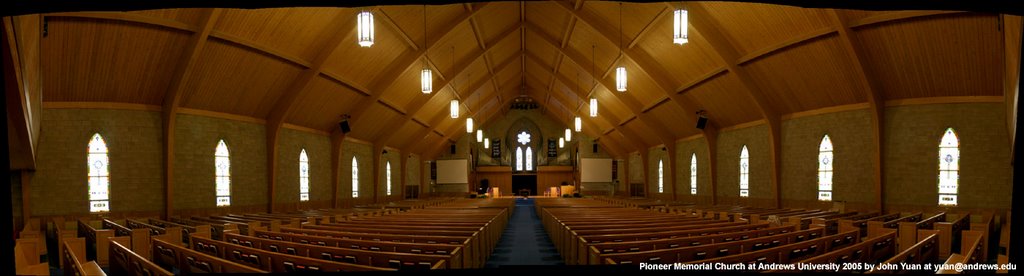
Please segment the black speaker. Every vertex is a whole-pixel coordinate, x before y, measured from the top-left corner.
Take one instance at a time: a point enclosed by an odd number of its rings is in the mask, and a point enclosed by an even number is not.
[[[342,132],[342,133],[346,134],[350,132],[351,130],[350,126],[347,120],[346,120],[339,123],[339,126]]]
[[[706,125],[708,120],[707,118],[703,116],[699,116],[697,121],[696,128],[700,129],[704,129]]]
[[[598,144],[592,144],[592,151],[593,153],[597,153],[598,151]]]
[[[456,146],[457,145],[454,144],[450,145],[450,154],[456,154]]]

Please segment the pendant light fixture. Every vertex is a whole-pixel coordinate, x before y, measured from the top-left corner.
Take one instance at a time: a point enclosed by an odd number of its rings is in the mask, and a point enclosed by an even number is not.
[[[559,138],[559,143],[558,141],[559,148],[564,148],[565,140],[564,138]]]
[[[570,141],[571,141],[572,133],[570,128],[566,128],[564,132],[564,136],[565,140]]]
[[[467,115],[466,126],[466,132],[468,133],[472,133],[474,128],[473,124],[474,122],[472,117],[468,117]]]
[[[452,99],[450,102],[450,117],[454,119],[459,117],[459,103],[458,99]]]
[[[582,128],[582,124],[581,117],[577,116],[575,116],[574,121],[575,131],[577,132],[581,132]]]
[[[484,148],[487,149],[489,148],[489,144],[490,144],[489,138],[484,138]]]
[[[598,104],[596,99],[592,95],[589,100],[590,102],[590,111],[589,113],[590,117],[597,117],[598,113]],[[592,83],[590,91],[593,91],[596,84],[596,71],[595,66],[593,61],[592,63]],[[592,45],[592,61],[597,60],[595,59],[596,53],[596,46]]]
[[[582,128],[582,124],[581,117],[577,115],[576,115],[574,119],[574,123],[575,131],[577,132],[581,132]],[[577,93],[578,93],[579,89],[579,71],[577,71],[576,82],[576,87]],[[576,98],[577,100],[577,106],[574,112],[578,112],[579,104],[579,98],[578,94],[577,94]]]
[[[477,142],[483,142],[483,134],[482,130],[478,129],[476,132],[476,138]]]
[[[591,97],[590,100],[590,117],[597,117],[598,113],[598,103],[596,99],[597,98]]]
[[[673,30],[673,43],[681,45],[687,43],[688,43],[688,11],[683,8],[679,8],[674,11]]]
[[[373,14],[369,11],[361,11],[357,17],[357,33],[358,44],[362,47],[369,47],[373,45],[374,41],[374,29]]]
[[[621,63],[616,69],[616,90],[619,92],[625,92],[627,89],[627,74],[626,69]],[[620,33],[619,35],[620,61],[623,55],[622,48],[622,4],[620,1],[619,6],[619,23]]]
[[[423,68],[421,72],[421,90],[423,94],[430,94],[432,91],[432,71],[428,66],[426,62],[426,56],[424,56],[424,64]],[[426,5],[423,6],[424,30],[424,42],[423,47],[426,48],[427,46],[427,32]],[[457,115],[453,117],[454,119]]]

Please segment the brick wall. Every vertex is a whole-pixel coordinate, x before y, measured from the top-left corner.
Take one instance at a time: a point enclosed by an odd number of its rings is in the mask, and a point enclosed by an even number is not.
[[[629,154],[628,164],[629,174],[629,183],[645,183],[644,178],[643,169],[643,165],[640,153],[638,152],[634,152]]]
[[[331,154],[330,137],[311,133],[283,128],[278,139],[277,165],[278,171],[276,175],[275,202],[282,204],[294,204],[299,202],[299,157],[301,150],[305,149],[309,160],[309,169],[310,203],[320,205],[330,205],[332,188],[330,162]]]
[[[833,183],[833,201],[837,202],[844,201],[854,206],[875,206],[874,171],[873,157],[875,146],[871,115],[867,109],[833,113],[798,118],[782,122],[782,162],[781,166],[783,207],[796,208],[827,208],[833,204],[817,201],[818,183],[818,163],[819,145],[824,135],[828,134],[834,146]]]
[[[708,158],[708,151],[706,139],[702,137],[697,139],[676,142],[676,156],[677,164],[673,167],[676,171],[676,192],[678,200],[704,204],[711,204],[711,179],[709,175],[710,169]],[[690,168],[691,156],[696,153],[697,163],[697,195],[695,196],[690,194]]]
[[[662,146],[658,146],[648,149],[648,164],[647,183],[649,193],[655,198],[666,200],[671,200],[673,191],[671,186],[670,171],[672,167],[669,157],[669,152],[664,150]],[[664,192],[658,193],[658,162],[659,160],[663,161],[664,184],[663,191]]]
[[[237,209],[261,206],[265,209],[268,203],[266,134],[264,125],[208,117],[178,114],[175,135],[174,209],[181,210],[215,208],[215,149],[219,140],[223,139],[229,148],[231,164],[231,209]]]
[[[896,209],[907,208],[937,208],[938,146],[945,129],[953,127],[960,141],[959,208],[994,208],[1009,209],[1012,198],[1010,194],[1012,169],[1009,165],[1009,153],[1008,136],[1005,124],[1005,107],[1000,103],[918,105],[887,108],[885,129],[886,137],[884,147],[885,184],[884,199],[887,206],[892,206]]]
[[[373,149],[371,145],[345,140],[342,145],[342,156],[340,174],[341,183],[339,189],[339,198],[341,202],[340,206],[344,206],[349,207],[355,205],[373,203],[373,162],[372,155]],[[359,197],[353,200],[352,197],[352,157],[356,157],[359,169]]]
[[[412,156],[407,159],[406,167],[404,169],[406,172],[406,186],[421,186],[421,179],[425,179],[421,175],[421,169],[423,164],[420,160],[419,155],[413,154],[409,154]],[[419,195],[421,198],[425,197],[424,191],[420,188]],[[406,188],[402,187],[403,194]]]
[[[388,201],[401,200],[401,196],[403,192],[401,189],[401,178],[402,174],[401,159],[402,153],[396,150],[388,149],[388,153],[381,156],[380,172],[378,174],[380,186],[378,188],[378,195],[379,201]],[[387,162],[390,162],[392,171],[391,196],[387,196],[387,192],[386,167]]]
[[[65,215],[88,215],[87,145],[93,134],[98,133],[104,138],[109,150],[111,212],[148,212],[159,213],[164,209],[163,160],[161,118],[159,112],[81,109],[42,109],[42,125],[37,152],[37,167],[32,177],[30,192],[30,208],[34,216]]]
[[[720,132],[718,139],[717,157],[718,162],[717,189],[719,202],[723,204],[735,204],[755,206],[766,206],[774,196],[770,185],[769,134],[767,125],[763,124],[756,126],[735,130]],[[747,146],[750,158],[749,181],[750,198],[739,198],[739,162],[740,152],[743,145]]]

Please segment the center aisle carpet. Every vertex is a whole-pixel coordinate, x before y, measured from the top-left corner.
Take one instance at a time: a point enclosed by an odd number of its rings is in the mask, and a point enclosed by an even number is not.
[[[560,255],[554,247],[545,231],[541,222],[535,211],[534,199],[527,199],[517,198],[515,208],[508,227],[504,231],[500,240],[486,264],[486,268],[495,268],[505,266],[532,265],[564,265]]]

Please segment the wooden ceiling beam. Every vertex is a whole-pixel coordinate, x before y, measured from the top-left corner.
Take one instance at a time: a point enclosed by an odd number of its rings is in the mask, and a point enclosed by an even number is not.
[[[415,102],[411,103],[411,107],[407,113],[402,118],[402,120],[408,120],[415,116],[432,98],[441,93],[432,93],[431,97],[420,102]],[[472,96],[485,84],[494,82],[494,74],[491,74],[490,78],[476,84],[471,84],[468,90],[468,93],[465,98],[468,98]],[[486,55],[497,43],[493,43],[491,47],[481,52],[470,61],[462,65],[457,71],[456,75],[463,73],[475,60],[482,56]],[[500,72],[514,62],[516,59],[514,56],[507,59],[499,65],[499,68],[494,70],[496,72]],[[388,132],[381,138],[383,141],[390,142],[394,137],[395,132]],[[436,117],[427,124],[432,126],[436,125],[440,122],[439,118],[443,119],[445,117]],[[509,37],[515,32],[511,32],[505,37]],[[498,38],[498,43],[504,39]],[[413,137],[418,137],[418,135],[414,135]],[[462,104],[466,104],[464,100]]]
[[[852,20],[845,24],[851,29],[855,29],[872,25],[896,21],[901,20],[905,20],[923,17],[969,13],[966,11],[894,11]]]
[[[595,126],[597,126],[597,121],[595,120],[600,120],[606,124],[612,126],[609,130],[613,130],[620,125],[610,120],[605,116],[590,117],[589,114],[580,114],[580,110],[574,109],[570,114],[580,115],[582,121],[592,121]],[[545,91],[546,95],[552,96],[557,100],[563,103],[573,102],[577,102],[582,101],[581,106],[589,106],[588,101],[581,100],[578,94],[572,93],[575,98],[572,99],[568,98],[563,98],[565,97],[562,93],[558,93],[554,90],[546,90],[540,89],[541,91]],[[602,131],[603,135],[607,135],[608,131]],[[535,59],[535,56],[532,55],[528,58]],[[530,76],[529,78],[539,81],[534,77]]]
[[[436,145],[421,145],[420,150],[425,151],[425,153],[429,153],[428,156],[435,157],[445,143],[443,141],[456,141],[460,137],[458,132],[452,135],[447,135],[448,130],[444,131],[440,131],[434,128],[432,132],[436,133],[444,139]],[[503,112],[502,108],[506,100],[502,99],[511,99],[511,97],[500,97],[500,96],[494,99],[498,101],[495,110],[480,118],[481,122],[479,125],[483,126],[487,121],[498,114]],[[506,89],[495,91],[495,94],[503,95],[511,92],[515,93],[515,89]],[[458,124],[454,124],[449,127],[449,131],[457,126],[465,126]],[[514,81],[510,81],[508,86],[515,87]],[[484,112],[487,110],[479,110],[476,115]],[[445,116],[441,116],[442,119],[447,118],[447,113]]]
[[[582,121],[585,125],[583,133],[600,140],[604,136],[596,134],[601,133],[596,128],[596,124],[594,124],[589,116],[585,117],[581,116]],[[559,111],[565,111],[570,113],[574,113],[564,108],[565,107],[564,100],[557,96],[554,92],[555,96],[550,98],[559,106],[563,108]],[[571,119],[561,120],[561,117],[555,116],[551,116],[558,121],[567,125],[567,126],[572,125]],[[531,97],[539,97],[540,90],[534,89],[529,89]],[[625,147],[621,144],[616,146],[616,150],[621,152]],[[545,96],[552,96],[551,91],[544,91]],[[603,145],[612,142],[605,140],[599,143]],[[637,143],[632,144],[635,148]]]
[[[269,204],[269,212],[274,212],[276,199],[275,189],[276,185],[276,175],[278,167],[278,142],[281,127],[288,116],[294,109],[298,100],[309,93],[311,85],[320,74],[329,60],[338,53],[342,53],[340,45],[345,39],[355,35],[356,28],[350,28],[345,35],[332,34],[327,40],[324,47],[318,50],[311,67],[304,70],[293,80],[284,94],[279,98],[266,119],[267,151],[267,168],[269,188],[268,200]],[[328,24],[336,29],[344,29],[357,15],[344,13],[337,16]]]
[[[43,15],[46,17],[94,19],[107,20],[136,23],[153,26],[168,28],[193,33],[200,32],[205,24],[205,19],[200,20],[199,26],[194,26],[175,20],[157,17],[143,15],[135,13],[125,12],[61,12],[59,13],[52,13]]]
[[[175,142],[176,120],[177,113],[181,105],[181,99],[185,89],[185,84],[192,74],[212,31],[222,12],[220,9],[210,9],[203,12],[198,31],[193,33],[183,56],[183,62],[178,64],[174,72],[167,90],[164,95],[162,114],[163,146],[164,162],[165,210],[165,217],[171,217],[174,209],[173,203],[174,187]]]
[[[737,76],[743,89],[740,90],[752,99],[762,115],[768,123],[769,129],[770,182],[772,193],[773,191],[772,206],[778,208],[782,207],[781,196],[781,128],[781,118],[777,111],[769,104],[763,91],[756,83],[750,73],[744,70],[738,63],[740,55],[739,50],[730,42],[725,33],[722,32],[722,28],[710,15],[703,3],[689,3],[690,25],[695,34],[705,38],[713,50],[714,54],[727,68],[729,72]]]
[[[425,149],[426,151],[426,155],[423,155],[431,159],[435,159],[438,153],[442,150],[446,144],[453,143],[461,137],[457,135],[460,131],[455,132],[456,135],[451,135],[445,134],[464,126],[465,125],[453,124],[448,130],[441,134],[442,138],[439,142],[434,145],[428,145],[424,144],[424,146],[429,146]],[[483,121],[489,120],[501,112],[499,107],[499,110],[495,110],[486,115],[482,117]],[[501,101],[497,104],[500,106],[504,105],[504,101]]]
[[[696,123],[697,118],[696,113],[699,109],[697,104],[673,92],[674,86],[669,82],[670,78],[663,67],[659,65],[655,59],[640,49],[631,47],[622,50],[619,59],[628,59],[634,63],[639,71],[657,84],[663,94],[671,99],[674,104],[684,111],[683,117]],[[614,43],[614,38],[609,34],[618,33],[595,17],[577,10],[572,10],[563,3],[558,5],[569,12],[581,22],[592,28],[602,37],[608,41]],[[642,104],[637,103],[628,106],[634,114],[639,115],[643,122],[656,132],[661,132],[659,135],[665,144],[675,143],[676,138],[661,125],[659,121],[648,118],[642,110]],[[664,8],[653,20],[649,22],[633,40],[632,45],[636,44],[653,25],[660,21],[664,16],[668,14],[671,6],[669,5]],[[606,76],[611,73],[612,68],[609,68],[599,82],[605,83],[606,88],[610,88],[609,83],[605,82]],[[613,93],[618,97],[636,100],[635,97]],[[586,64],[576,63],[582,67]]]
[[[427,60],[427,54],[448,36],[452,34],[457,27],[467,22],[476,15],[490,3],[487,2],[477,4],[473,10],[465,13],[456,19],[454,23],[440,29],[445,31],[439,36],[423,34],[428,37],[436,37],[433,41],[428,40],[427,44],[418,50],[407,52],[395,60],[380,74],[373,80],[370,91],[372,96],[362,99],[350,113],[352,120],[361,120],[362,115],[378,100],[389,87],[395,84],[394,80],[404,73],[416,66],[418,61]],[[428,96],[421,93],[416,98]],[[437,93],[437,91],[433,91],[431,94]]]
[[[876,202],[875,207],[879,210],[884,211],[884,199],[883,192],[884,188],[883,165],[884,159],[883,152],[884,138],[883,134],[884,128],[884,119],[885,99],[881,91],[881,86],[877,81],[869,77],[865,64],[866,60],[861,50],[855,42],[849,20],[837,10],[830,10],[829,15],[834,27],[838,30],[840,42],[851,65],[851,72],[864,90],[865,96],[867,98],[872,117],[873,136],[876,146],[871,155],[875,168],[872,180],[876,189],[874,194]]]
[[[614,94],[616,99],[630,111],[632,116],[640,116],[642,122],[650,128],[662,143],[674,143],[675,137],[669,133],[665,127],[655,119],[639,113],[642,106],[636,99],[627,93],[622,93],[614,92],[614,85],[607,82],[602,78],[597,82],[611,93]],[[562,49],[556,47],[561,54],[569,58],[569,61],[574,63],[579,67],[583,68],[592,64],[582,63],[587,60],[580,54],[571,49]],[[555,41],[551,38],[538,31],[539,26],[529,23],[528,28],[534,30],[536,35],[542,38],[541,41],[547,43],[554,48],[556,46]],[[573,83],[560,74],[556,72],[554,76],[565,84]],[[531,53],[527,52],[527,55],[539,61],[542,60]],[[581,18],[580,21],[586,24],[585,20]],[[597,77],[591,75],[592,78],[598,79]],[[573,91],[574,94],[579,92]],[[589,75],[591,73],[585,72]]]

